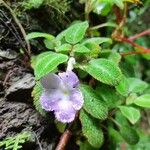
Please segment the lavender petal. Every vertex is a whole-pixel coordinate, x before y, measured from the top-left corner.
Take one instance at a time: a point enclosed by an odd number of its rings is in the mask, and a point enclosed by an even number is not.
[[[73,88],[75,87],[79,84],[79,80],[77,76],[74,72],[70,71],[65,71],[67,72],[60,73],[58,74],[65,84],[66,83],[69,87]]]
[[[60,77],[59,76],[54,74],[55,73],[49,73],[49,74],[45,76],[40,80],[43,87],[43,88],[48,89],[56,89],[59,85],[61,81]]]
[[[41,104],[42,108],[46,110],[47,111],[51,111],[55,110],[56,107],[57,109],[57,105],[60,100],[61,100],[62,96],[62,95],[61,91],[53,89],[53,90],[48,91],[44,91],[41,96],[40,99]]]
[[[73,109],[72,104],[71,102],[66,100],[62,100],[61,102],[60,100],[58,104],[59,108],[58,109],[54,111],[56,119],[61,122],[66,123],[72,122],[74,120],[76,112],[77,111]]]
[[[79,89],[75,89],[71,92],[70,99],[71,103],[72,101],[72,105],[75,110],[78,110],[82,108],[84,101],[84,99],[82,93]]]

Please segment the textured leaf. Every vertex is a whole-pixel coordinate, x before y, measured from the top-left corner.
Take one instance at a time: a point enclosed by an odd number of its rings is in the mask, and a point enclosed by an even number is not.
[[[94,38],[90,38],[83,41],[82,44],[85,45],[90,43],[94,43],[99,45],[103,43],[110,43],[111,45],[112,41],[110,38],[100,37],[92,37]]]
[[[119,108],[122,114],[133,124],[134,124],[139,120],[141,115],[140,116],[140,111],[137,109],[132,107],[126,106],[119,106]]]
[[[80,145],[80,149],[78,150],[100,150],[97,148],[95,148],[90,145],[87,141],[83,142],[80,142],[79,147]]]
[[[96,92],[106,103],[109,108],[114,108],[122,103],[121,98],[119,95],[118,96],[114,88],[107,85],[103,85],[105,84],[101,85],[101,84],[96,87]]]
[[[75,44],[81,41],[83,38],[88,27],[89,26],[87,21],[83,22],[76,23],[70,26],[67,30],[65,36],[66,41],[71,44]]]
[[[53,40],[55,37],[53,35],[45,33],[37,32],[33,32],[29,33],[26,37],[26,39],[30,40],[31,39],[38,38],[42,37],[48,39],[49,40]]]
[[[91,60],[87,66],[86,66],[85,70],[92,76],[96,79],[106,84],[113,85],[118,85],[122,78],[122,74],[121,71],[117,65],[111,61],[106,59],[101,59],[103,58],[99,59]]]
[[[148,86],[149,85],[145,82],[137,78],[128,78],[127,81],[128,79],[129,89],[129,93],[132,93],[130,92],[135,93],[142,93]]]
[[[117,64],[121,61],[121,55],[119,53],[115,52],[111,52],[108,58],[108,59]]]
[[[68,57],[69,56],[61,54],[50,52],[45,52],[41,54],[37,57],[36,61],[37,60],[34,70],[35,72],[35,76],[37,80],[41,78],[42,77],[55,69],[58,65],[67,61]]]
[[[139,106],[147,108],[150,108],[150,94],[145,94],[143,95],[142,95],[138,97],[134,100],[134,103]]]
[[[56,52],[64,52],[69,53],[67,52],[71,51],[72,47],[72,45],[65,43],[67,44],[64,44],[60,46],[55,48]]]
[[[124,96],[128,96],[129,92],[129,84],[128,79],[124,76],[123,75],[121,82],[120,81],[119,85],[116,86],[116,89],[118,93]]]
[[[103,137],[104,139],[103,133],[100,127],[99,122],[97,122],[97,120],[93,118],[87,113],[83,110],[81,110],[80,114],[80,118],[82,126],[82,131],[85,137],[86,136],[88,140],[88,141],[92,146],[96,148],[100,148],[103,143]]]
[[[137,134],[136,130],[135,130],[132,128],[128,126],[121,126],[120,129],[120,133],[121,135],[128,144],[135,145],[137,142],[138,144],[139,139],[139,135]]]
[[[79,54],[90,53],[91,52],[88,48],[83,45],[79,44],[78,44],[74,46],[73,51],[74,52]]]
[[[46,116],[46,112],[42,109],[40,102],[40,97],[42,93],[43,90],[41,85],[38,81],[34,87],[33,92],[32,90],[33,103],[36,109],[42,116]]]
[[[96,94],[94,90],[89,86],[85,85],[81,85],[81,87],[80,88],[84,96],[84,104],[83,108],[90,114],[94,117],[100,119],[106,119],[108,114],[108,109],[104,101],[102,101],[102,99],[97,95]]]

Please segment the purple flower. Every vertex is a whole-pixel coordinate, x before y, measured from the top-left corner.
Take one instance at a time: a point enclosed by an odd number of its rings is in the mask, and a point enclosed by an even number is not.
[[[79,82],[79,80],[75,73],[71,71],[65,71],[67,72],[59,73],[58,75],[51,73],[47,75],[41,79],[41,83],[44,89],[44,91],[42,94],[40,99],[43,110],[44,109],[47,111],[54,111],[55,117],[56,117],[58,121],[60,121],[64,123],[68,123],[74,120],[76,112],[83,106],[83,96],[81,92],[78,88]]]

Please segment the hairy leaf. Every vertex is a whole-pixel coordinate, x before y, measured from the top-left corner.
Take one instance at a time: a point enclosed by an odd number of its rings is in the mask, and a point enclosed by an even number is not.
[[[121,126],[120,129],[120,133],[121,135],[128,144],[135,145],[137,142],[138,144],[139,139],[139,135],[137,134],[136,130],[135,130],[132,128],[128,126]]]
[[[100,119],[106,119],[108,114],[108,109],[104,101],[97,95],[96,94],[94,90],[89,86],[85,85],[81,85],[81,87],[80,88],[84,96],[84,104],[83,108],[90,114],[94,117]]]
[[[82,126],[82,131],[85,137],[86,136],[88,140],[88,141],[92,146],[96,148],[100,148],[103,142],[103,137],[104,139],[103,133],[100,127],[99,122],[97,122],[97,120],[93,118],[87,113],[83,110],[81,110],[80,114],[80,118]]]
[[[83,38],[88,27],[89,26],[87,21],[83,22],[76,23],[70,26],[67,30],[65,34],[65,38],[67,42],[71,44],[75,44],[81,41]]]
[[[133,124],[134,124],[139,120],[141,115],[140,116],[140,111],[137,109],[130,106],[119,106],[119,108],[122,114]]]
[[[37,80],[41,78],[42,77],[55,69],[56,69],[57,66],[62,63],[66,62],[68,60],[68,56],[63,54],[61,54],[50,52],[45,52],[41,54],[37,57],[36,61],[37,60],[34,70],[35,72],[35,76]]]
[[[118,85],[122,78],[122,74],[121,71],[117,65],[111,61],[106,59],[100,58],[102,59],[97,59],[91,60],[87,66],[85,68],[86,71],[92,76],[96,79],[106,84],[113,85],[113,86]]]

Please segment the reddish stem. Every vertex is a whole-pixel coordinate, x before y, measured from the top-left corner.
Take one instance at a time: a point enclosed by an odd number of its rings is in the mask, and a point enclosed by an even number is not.
[[[150,34],[150,29],[146,30],[138,34],[136,34],[136,35],[129,38],[130,41],[133,41],[138,38],[145,35]]]
[[[67,129],[63,134],[60,139],[59,143],[56,148],[55,150],[64,150],[66,145],[68,142],[72,134],[70,130]]]

